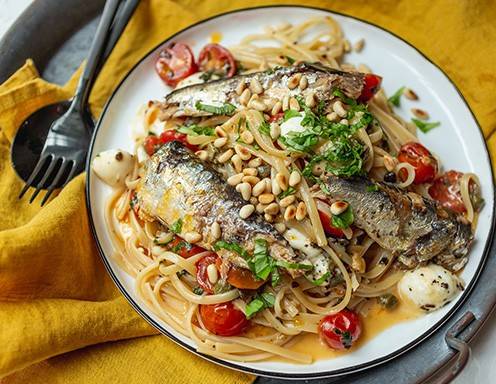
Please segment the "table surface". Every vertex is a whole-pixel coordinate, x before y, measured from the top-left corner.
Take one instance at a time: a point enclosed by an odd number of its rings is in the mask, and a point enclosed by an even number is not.
[[[496,323],[496,315],[493,313],[488,320],[485,326],[471,345],[472,349],[472,353],[468,364],[453,384],[480,383],[488,383],[492,382],[491,377],[496,377],[496,348],[493,343],[496,343],[496,328],[492,325]],[[1,38],[11,25],[19,16],[23,11],[33,0],[0,0],[0,38]]]

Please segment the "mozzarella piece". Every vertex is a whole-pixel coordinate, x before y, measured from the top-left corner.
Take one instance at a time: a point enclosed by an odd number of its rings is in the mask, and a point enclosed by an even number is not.
[[[92,163],[92,169],[99,178],[107,184],[113,187],[124,187],[126,177],[132,173],[135,163],[135,159],[133,155],[125,151],[117,149],[112,149],[100,153],[95,157]]]
[[[434,264],[430,264],[411,271],[407,271],[398,284],[398,288],[401,298],[409,301],[424,311],[430,311],[438,309],[448,303],[463,289],[463,285],[460,279],[455,275],[441,266]]]
[[[306,128],[301,125],[301,121],[303,120],[303,116],[295,116],[282,123],[280,126],[281,130],[281,135],[284,136],[288,135],[289,132],[301,132],[305,130],[305,129]]]

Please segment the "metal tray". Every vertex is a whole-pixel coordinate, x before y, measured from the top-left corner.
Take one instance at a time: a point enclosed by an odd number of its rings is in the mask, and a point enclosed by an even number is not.
[[[104,0],[45,0],[35,2],[28,7],[0,41],[0,84],[24,63],[27,58],[32,58],[45,79],[62,85],[78,67],[85,57],[96,28],[99,16],[103,8]],[[475,336],[489,316],[496,303],[496,286],[493,281],[496,270],[496,260],[493,256],[496,251],[496,242],[491,238],[487,248],[485,264],[476,283],[468,293],[464,302],[450,319],[425,341],[408,352],[388,362],[361,372],[337,378],[314,381],[311,383],[327,383],[382,384],[386,382],[399,383],[419,383],[433,379],[440,383],[448,383],[464,367],[469,355],[468,344]],[[284,381],[259,377],[255,382],[259,384],[268,384],[280,383]]]

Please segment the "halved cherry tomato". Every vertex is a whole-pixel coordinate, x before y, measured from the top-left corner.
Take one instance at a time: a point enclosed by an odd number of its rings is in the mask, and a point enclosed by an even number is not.
[[[231,53],[224,47],[218,44],[207,44],[202,50],[199,55],[199,59],[198,59],[200,70],[203,72],[209,72],[214,73],[223,77],[232,77],[236,72],[236,63]]]
[[[198,69],[192,52],[188,45],[180,43],[171,43],[168,47],[161,51],[157,60],[156,59],[155,68],[157,73],[166,84],[172,87],[176,86],[178,82],[198,71]]]
[[[325,213],[319,210],[318,212],[324,231],[326,235],[338,238],[343,238],[344,236],[344,232],[339,228],[334,227],[332,224],[332,219]]]
[[[188,258],[193,256],[199,253],[207,251],[204,248],[191,244],[187,242],[181,238],[179,236],[175,235],[172,241],[167,244],[168,249],[178,254],[184,258]]]
[[[234,267],[229,270],[227,277],[227,282],[231,285],[239,289],[245,289],[256,290],[266,282],[263,280],[256,280],[253,274],[250,270],[243,268]]]
[[[338,350],[347,349],[351,347],[353,343],[361,336],[361,323],[358,314],[348,309],[345,309],[335,314],[325,316],[321,321],[319,325],[319,333],[321,338],[332,348]]]
[[[436,160],[432,155],[421,143],[411,142],[403,145],[400,149],[398,156],[398,160],[401,162],[405,162],[411,164],[415,170],[415,178],[413,183],[416,184],[428,183],[433,181],[438,171],[438,165]],[[407,176],[406,170],[402,169],[398,174],[404,181]]]
[[[150,135],[145,138],[143,145],[145,150],[149,156],[151,156],[160,148],[162,144],[158,136]]]
[[[364,103],[371,99],[379,89],[382,81],[382,77],[374,74],[366,74],[364,78],[364,83],[363,88],[361,94],[358,99],[358,101]]]
[[[463,202],[460,190],[460,179],[463,175],[463,173],[451,170],[435,179],[433,183],[428,190],[430,196],[441,203],[445,207],[457,212],[462,213],[466,212],[466,208]]]
[[[207,268],[211,263],[215,265],[218,258],[218,256],[213,252],[199,259],[196,264],[197,271],[196,274],[197,281],[199,285],[204,291],[204,292],[212,294],[214,291],[214,284],[211,283],[208,277]]]
[[[174,130],[167,130],[163,132],[162,132],[159,137],[162,144],[164,144],[171,141],[177,141],[181,142],[181,143],[192,151],[195,152],[198,150],[198,146],[191,144],[187,141],[187,135],[182,133],[180,133]]]
[[[280,112],[276,114],[271,116],[268,121],[270,123],[275,122],[279,122],[284,116],[284,112]]]
[[[248,326],[250,322],[246,318],[243,312],[238,309],[230,302],[210,305],[200,305],[199,311],[200,313],[201,319],[205,327],[211,332],[217,335],[224,336],[233,336],[241,334]]]

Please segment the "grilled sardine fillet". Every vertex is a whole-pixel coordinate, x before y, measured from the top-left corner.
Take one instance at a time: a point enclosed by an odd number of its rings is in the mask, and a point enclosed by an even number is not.
[[[308,94],[313,93],[317,102],[323,101],[327,102],[333,98],[333,92],[336,88],[342,90],[346,96],[356,100],[361,94],[364,86],[366,74],[355,72],[344,72],[316,64],[303,63],[298,65],[287,67],[282,67],[272,70],[236,76],[228,79],[223,79],[185,87],[174,91],[166,96],[161,106],[164,118],[186,116],[193,117],[208,116],[212,113],[197,109],[197,102],[218,106],[229,103],[238,108],[242,107],[239,95],[235,92],[240,82],[244,82],[248,89],[251,82],[256,80],[264,89],[263,100],[268,101],[272,98],[273,104],[283,99],[285,95],[294,96],[300,95],[304,99]],[[288,82],[294,75],[305,76],[309,85],[303,90],[299,87],[288,86]]]
[[[202,240],[197,244],[207,249],[212,249],[217,240],[212,235],[211,229],[214,222],[219,222],[221,229],[221,240],[230,243],[236,243],[251,253],[254,248],[254,239],[265,239],[268,243],[269,251],[272,258],[293,263],[300,263],[304,259],[301,254],[295,252],[273,226],[265,221],[263,217],[255,212],[248,219],[242,219],[238,213],[246,203],[235,189],[224,181],[219,173],[178,142],[174,141],[164,145],[148,161],[145,174],[137,188],[137,202],[142,218],[146,220],[157,220],[169,227],[181,219],[182,223],[181,237],[190,232],[196,232],[202,235]],[[234,264],[246,268],[248,267],[246,261],[235,252],[219,249],[217,253]],[[293,269],[287,271],[295,277],[300,271]]]
[[[467,253],[473,238],[470,225],[464,217],[446,209],[433,200],[424,198],[414,192],[406,192],[385,183],[373,183],[367,179],[358,177],[348,179],[331,176],[327,180],[327,186],[332,197],[346,200],[352,207],[355,219],[354,224],[363,230],[382,247],[391,251],[397,255],[400,262],[410,268],[430,260],[447,268],[452,271],[456,271],[462,268],[467,262]],[[379,188],[374,191],[374,184]]]

